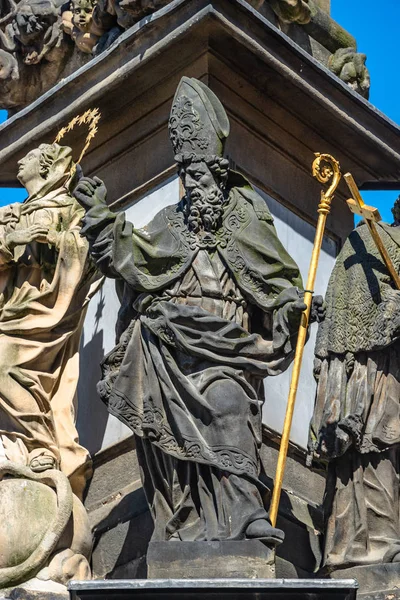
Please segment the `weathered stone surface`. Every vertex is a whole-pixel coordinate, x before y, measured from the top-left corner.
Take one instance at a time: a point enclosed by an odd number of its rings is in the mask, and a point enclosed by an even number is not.
[[[328,62],[328,68],[334,73],[354,90],[364,97],[368,99],[370,88],[370,79],[369,72],[366,66],[366,55],[361,53],[356,52],[354,48],[340,48],[331,56]]]
[[[7,479],[0,482],[0,574],[2,569],[18,565],[27,560],[40,544],[50,524],[54,519],[57,512],[57,496],[51,488],[39,482],[20,479]]]
[[[114,579],[129,579],[147,576],[146,550],[153,531],[153,525],[142,490],[131,483],[140,476],[133,437],[104,450],[94,457],[94,473],[86,500],[90,521],[95,531],[95,546],[92,559],[94,578],[110,577]],[[318,506],[322,501],[325,484],[323,473],[312,472],[304,466],[306,453],[292,449],[287,462],[285,485],[291,487],[283,492],[280,509],[279,527],[285,532],[286,542],[279,547],[277,561],[277,577],[295,577],[298,572],[302,577],[310,576],[319,567],[321,559],[320,542],[323,518]],[[265,471],[272,477],[275,471],[277,458],[277,448],[265,434],[261,456]],[[270,477],[265,483],[272,485]]]
[[[32,580],[23,585],[7,590],[0,590],[0,600],[69,600],[69,594],[66,587],[60,584],[50,581],[43,581],[36,579],[32,579]]]
[[[24,582],[37,575],[40,570],[51,563],[53,553],[57,551],[57,546],[71,517],[73,505],[73,495],[68,480],[63,473],[55,470],[48,470],[43,473],[35,473],[30,469],[5,460],[0,462],[0,505],[3,510],[9,508],[5,517],[7,524],[4,533],[8,540],[4,545],[1,553],[0,588],[4,588]],[[21,482],[6,478],[11,477],[24,478]],[[43,510],[47,510],[47,521],[43,517]],[[15,497],[11,500],[10,492],[15,492]],[[4,508],[2,495],[3,489],[5,498]],[[24,533],[21,532],[21,523],[24,528]],[[35,516],[38,512],[38,520],[36,523]],[[20,534],[21,541],[15,535]],[[53,486],[55,490],[51,489],[47,486]]]
[[[357,566],[344,569],[338,569],[329,576],[334,579],[353,578],[357,580],[359,584],[359,597],[363,600],[375,599],[378,600],[397,600],[400,595],[400,563],[384,563],[386,564],[367,565]]]
[[[399,600],[400,596],[400,589],[397,587],[392,589],[388,590],[369,593],[359,593],[356,597],[360,600]]]
[[[90,575],[89,560],[92,546],[91,534],[85,509],[76,496],[73,495],[68,480],[64,474],[56,470],[47,470],[41,473],[35,473],[31,469],[3,460],[0,464],[0,506],[1,526],[0,534],[2,542],[0,550],[0,588],[5,588],[25,583],[35,577],[39,586],[47,581],[65,584],[72,578],[87,579]],[[4,478],[12,476],[19,479]]]
[[[74,0],[70,6],[58,0],[24,0],[3,7],[0,22],[0,77],[2,84],[0,95],[0,106],[14,112],[27,105],[89,60],[92,54],[98,55],[108,48],[123,32],[150,17],[170,4],[179,4],[179,0]],[[323,10],[312,0],[253,0],[249,3],[274,23],[277,19],[284,26],[292,23],[310,27],[303,37],[290,28],[287,34],[309,52],[313,52],[312,38],[316,32],[316,39],[334,52],[339,48],[354,45],[348,42],[351,37],[331,19],[326,11],[326,5]]]
[[[78,443],[73,406],[79,372],[78,365],[78,350],[85,308],[101,282],[88,256],[88,245],[79,235],[79,224],[82,213],[78,205],[65,186],[73,166],[72,149],[54,144],[46,144],[29,152],[18,164],[18,178],[26,188],[28,197],[24,202],[1,208],[0,257],[2,276],[0,355],[3,367],[0,377],[0,404],[3,415],[0,419],[0,446],[5,457],[14,463],[29,466],[37,472],[60,467],[70,480],[74,493],[81,498],[92,468],[89,453]]]
[[[62,29],[72,38],[79,50],[86,53],[92,53],[94,47],[97,43],[100,37],[105,33],[104,29],[97,25],[93,21],[93,12],[98,0],[72,0],[70,5],[67,10],[61,13],[62,21]]]
[[[68,74],[82,63],[73,53],[73,45],[62,31],[61,22],[61,9],[55,0],[24,0],[11,6],[7,15],[2,20],[3,32],[0,24],[0,79],[2,84],[0,90],[0,106],[13,111],[18,110],[36,98],[51,87],[63,76]]]
[[[131,437],[116,444],[96,454],[93,459],[93,463],[94,473],[88,487],[85,499],[85,506],[90,512],[107,505],[111,499],[111,501],[125,489],[136,481],[140,481],[140,473],[136,455],[134,437]],[[99,368],[99,377],[101,373]]]
[[[326,518],[322,572],[332,573],[332,577],[355,576],[363,593],[392,589],[400,583],[399,471],[400,433],[399,415],[400,377],[399,363],[400,343],[398,322],[400,295],[367,225],[364,221],[350,234],[337,258],[329,283],[326,296],[326,318],[319,328],[315,350],[314,370],[318,383],[314,416],[311,426],[310,447],[316,457],[329,464],[324,506]],[[395,208],[395,222],[390,225],[381,221],[375,225],[380,242],[397,272],[400,241],[400,229]]]
[[[93,578],[126,578],[130,579],[145,578],[147,574],[146,552],[154,527],[150,512],[147,511],[126,521],[126,516],[120,512],[119,521],[109,530],[101,533],[95,542],[92,559]]]
[[[164,579],[173,577],[179,579],[248,578],[251,579],[262,578],[266,579],[275,577],[275,569],[274,552],[265,546],[262,542],[255,540],[248,541],[182,542],[178,543],[158,542],[150,542],[147,557],[149,579]]]

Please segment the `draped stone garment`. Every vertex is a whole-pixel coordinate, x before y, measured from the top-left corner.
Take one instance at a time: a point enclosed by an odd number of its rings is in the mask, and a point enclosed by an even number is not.
[[[337,259],[328,287],[326,298],[327,309],[326,318],[319,328],[316,347],[316,372],[318,383],[315,409],[311,426],[310,449],[315,455],[330,461],[325,507],[328,517],[324,561],[326,567],[332,569],[390,561],[400,540],[399,505],[400,377],[400,292],[395,289],[366,225],[362,224],[351,233]],[[379,224],[378,230],[397,271],[400,266],[400,228]]]
[[[81,496],[90,468],[90,458],[87,450],[80,446],[74,422],[74,403],[79,370],[79,342],[87,304],[100,282],[93,263],[88,259],[88,244],[80,235],[80,221],[83,212],[78,204],[59,183],[52,181],[53,189],[42,190],[43,196],[30,197],[25,202],[4,207],[0,212],[0,354],[2,366],[0,372],[0,441],[9,460],[26,464],[45,449],[51,451],[59,462],[61,469],[70,479],[75,493]],[[10,250],[5,244],[6,234],[12,230],[24,230],[33,225],[44,225],[57,234],[56,247],[36,242]]]
[[[350,235],[338,257],[328,286],[326,301],[327,308],[325,321],[319,327],[315,352],[318,383],[317,396],[311,431],[311,444],[318,454],[328,458],[342,454],[351,443],[359,452],[381,451],[400,440],[399,400],[400,394],[399,336],[400,330],[400,292],[395,289],[366,225],[364,224],[355,229]],[[400,269],[400,228],[379,224],[378,229],[396,269]]]
[[[279,242],[266,205],[250,187],[231,189],[222,224],[213,244],[202,248],[186,227],[181,205],[165,209],[143,230],[135,231],[122,214],[114,215],[104,206],[91,208],[84,219],[84,231],[90,242],[92,254],[105,274],[122,279],[125,284],[118,329],[123,332],[117,346],[104,360],[99,392],[111,412],[128,425],[138,437],[138,451],[146,493],[155,518],[156,530],[153,539],[240,539],[251,521],[266,517],[261,498],[259,451],[261,439],[262,378],[282,372],[290,362],[298,326],[288,318],[288,302],[298,300],[301,281],[297,267]]]

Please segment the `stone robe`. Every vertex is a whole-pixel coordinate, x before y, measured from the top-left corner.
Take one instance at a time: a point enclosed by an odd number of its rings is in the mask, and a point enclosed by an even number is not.
[[[328,287],[326,299],[327,307],[326,318],[319,329],[316,347],[316,372],[318,379],[317,399],[311,430],[311,447],[313,452],[330,462],[326,501],[328,519],[324,560],[325,566],[332,569],[349,566],[391,561],[400,540],[399,501],[400,384],[400,292],[395,289],[366,225],[362,224],[352,232],[338,257]],[[400,229],[383,224],[377,227],[397,271],[400,267]]]
[[[0,354],[2,366],[0,373],[0,444],[9,460],[26,464],[45,449],[51,451],[58,461],[61,469],[70,479],[74,492],[80,497],[91,470],[89,452],[79,444],[74,421],[74,407],[79,368],[79,343],[87,304],[99,285],[99,277],[93,263],[88,256],[88,244],[80,235],[80,221],[83,211],[73,197],[68,194],[60,182],[52,180],[50,188],[20,204],[13,204],[0,209]],[[38,224],[48,227],[57,235],[56,247],[35,241],[11,250],[5,244],[6,234],[12,230],[23,230]]]
[[[91,208],[84,219],[84,233],[89,239],[92,254],[103,273],[123,281],[124,290],[118,324],[119,344],[105,359],[99,391],[110,412],[128,425],[137,436],[137,448],[146,494],[155,519],[154,539],[163,540],[174,538],[183,540],[244,539],[246,527],[254,520],[267,517],[261,497],[259,450],[261,445],[261,412],[263,401],[263,377],[281,373],[290,363],[299,321],[290,323],[287,303],[298,300],[302,283],[298,269],[277,238],[271,216],[264,202],[241,177],[231,188],[220,229],[201,242],[187,229],[182,204],[162,210],[147,227],[136,231],[123,214],[113,214],[104,205]]]

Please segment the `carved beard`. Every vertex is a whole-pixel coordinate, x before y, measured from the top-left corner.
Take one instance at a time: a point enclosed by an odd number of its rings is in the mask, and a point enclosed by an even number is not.
[[[222,221],[223,205],[225,200],[223,192],[217,185],[213,185],[209,190],[205,191],[200,188],[196,188],[188,193],[186,197],[187,204],[186,207],[186,215],[189,229],[198,234],[202,230],[208,232],[215,232],[220,226]]]

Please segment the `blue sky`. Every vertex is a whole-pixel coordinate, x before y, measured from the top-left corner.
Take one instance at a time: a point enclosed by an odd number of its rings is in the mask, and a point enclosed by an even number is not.
[[[356,37],[359,51],[367,54],[367,64],[371,77],[371,85],[370,102],[395,122],[400,124],[400,83],[398,61],[400,57],[399,40],[400,0],[385,0],[381,7],[373,0],[331,0],[331,16],[346,29]],[[363,192],[364,201],[379,208],[383,220],[392,222],[391,208],[399,194],[400,190],[387,192]]]
[[[400,0],[386,0],[380,9],[375,0],[331,0],[331,9],[332,17],[357,38],[358,50],[367,54],[367,63],[371,76],[371,90],[370,101],[396,123],[400,123],[400,78],[398,74],[398,62],[400,55],[398,36],[400,17]],[[363,192],[364,199],[367,203],[378,207],[384,220],[391,222],[391,208],[400,191],[386,192]],[[0,191],[0,205],[23,199],[26,195],[24,190],[4,190]],[[5,111],[0,111],[0,122],[5,119]]]

